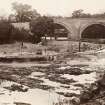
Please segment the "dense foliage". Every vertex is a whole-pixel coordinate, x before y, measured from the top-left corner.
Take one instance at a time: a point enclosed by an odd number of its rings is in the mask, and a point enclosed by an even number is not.
[[[32,36],[29,31],[24,29],[25,28],[20,29],[16,28],[13,28],[12,33],[12,39],[13,41],[26,42],[32,42]]]
[[[54,24],[53,19],[49,17],[43,16],[44,17],[40,17],[35,20],[31,21],[30,25],[31,31],[33,34],[33,42],[36,43],[40,42],[41,41],[41,37],[52,36],[52,35],[54,32]]]
[[[0,44],[8,43],[12,43],[16,41],[33,42],[32,41],[32,36],[29,31],[23,28],[21,29],[15,28],[11,23],[6,20],[0,20]]]
[[[0,43],[10,43],[12,40],[11,41],[12,37],[11,39],[12,35],[12,28],[13,28],[11,24],[7,21],[3,20],[0,20]]]

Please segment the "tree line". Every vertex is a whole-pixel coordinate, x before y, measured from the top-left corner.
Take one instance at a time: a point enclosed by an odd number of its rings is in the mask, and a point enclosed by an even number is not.
[[[101,13],[94,14],[86,13],[85,14],[84,10],[81,9],[73,11],[71,18],[105,18],[105,12]]]
[[[20,41],[24,42],[27,41],[25,42],[39,43],[42,39],[40,38],[45,37],[46,40],[46,36],[52,36],[54,32],[54,22],[52,18],[52,17],[45,16],[41,16],[35,9],[31,9],[33,8],[29,5],[27,4],[17,3],[19,2],[15,2],[13,3],[12,4],[12,8],[14,12],[14,14],[10,14],[8,18],[8,19],[1,17],[0,20],[0,43],[12,43],[16,41]],[[29,22],[30,28],[31,30],[30,31],[25,29],[24,30],[24,26],[22,29],[19,29],[13,26],[11,23],[23,23],[25,22]]]
[[[42,37],[44,37],[45,41],[47,36],[52,37],[54,34],[54,22],[52,18],[44,16],[42,16],[40,17],[30,21],[30,30],[25,29],[24,27],[22,28],[18,28],[14,27],[14,25],[10,22],[6,20],[0,20],[0,42],[1,44],[4,43],[2,44],[7,43],[12,43],[18,41],[23,42],[27,42],[38,43],[42,41]]]

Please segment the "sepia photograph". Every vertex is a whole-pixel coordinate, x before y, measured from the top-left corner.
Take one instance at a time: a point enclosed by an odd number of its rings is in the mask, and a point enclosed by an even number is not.
[[[0,0],[0,105],[105,105],[105,0]]]

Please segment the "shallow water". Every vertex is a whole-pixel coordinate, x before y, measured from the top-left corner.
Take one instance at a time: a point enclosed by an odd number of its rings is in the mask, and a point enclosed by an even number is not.
[[[12,103],[17,102],[28,103],[32,105],[52,105],[53,102],[56,102],[54,103],[58,102],[59,95],[52,91],[46,91],[38,89],[30,89],[26,92],[20,92],[16,91],[12,92],[8,90],[3,88],[3,86],[9,86],[15,83],[13,82],[14,83],[10,82],[4,82],[0,88],[0,105],[15,105]]]

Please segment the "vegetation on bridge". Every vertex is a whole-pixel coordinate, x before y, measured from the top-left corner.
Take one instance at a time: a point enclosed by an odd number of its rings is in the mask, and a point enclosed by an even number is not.
[[[105,18],[105,12],[97,14],[84,13],[84,10],[81,9],[73,11],[72,16],[70,17],[75,18]]]

